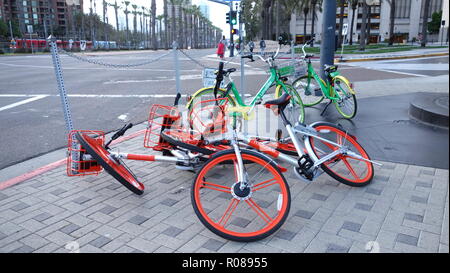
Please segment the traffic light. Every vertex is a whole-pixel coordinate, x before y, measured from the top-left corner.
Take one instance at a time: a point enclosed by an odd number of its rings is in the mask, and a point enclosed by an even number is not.
[[[232,25],[236,25],[237,23],[237,11],[231,11],[231,23]]]
[[[236,29],[232,29],[231,32],[231,34],[236,35],[238,35],[238,30]]]
[[[226,15],[226,24],[230,24],[230,12],[227,12]]]

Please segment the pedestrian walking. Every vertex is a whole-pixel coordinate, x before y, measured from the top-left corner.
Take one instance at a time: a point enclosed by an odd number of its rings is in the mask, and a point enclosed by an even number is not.
[[[225,45],[226,39],[225,41],[225,37],[224,35],[222,39],[218,44],[217,51],[217,55],[222,59],[224,58],[225,50]]]
[[[255,45],[253,41],[251,39],[250,42],[248,44],[249,49],[252,54],[255,46]]]
[[[261,55],[264,55],[265,47],[266,49],[266,44],[263,38],[262,38],[260,42]]]

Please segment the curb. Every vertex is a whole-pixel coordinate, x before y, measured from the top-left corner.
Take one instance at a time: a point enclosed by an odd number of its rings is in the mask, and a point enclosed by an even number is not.
[[[443,56],[447,56],[450,54],[448,53],[432,53],[428,54],[413,55],[399,56],[394,56],[366,58],[354,59],[340,59],[336,58],[334,62],[341,63],[357,62],[372,61],[385,60],[404,59],[419,58],[426,57]]]

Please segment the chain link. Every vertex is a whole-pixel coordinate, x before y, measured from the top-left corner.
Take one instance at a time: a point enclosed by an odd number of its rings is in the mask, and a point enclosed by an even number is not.
[[[180,52],[189,59],[193,62],[197,64],[199,66],[205,69],[205,68],[209,68],[208,67],[196,60],[192,57],[187,54],[187,53],[180,49],[179,50]]]
[[[76,55],[75,54],[64,50],[65,49],[58,48],[58,52],[65,54],[70,57],[74,58],[80,61],[89,63],[108,67],[119,68],[128,68],[146,65],[157,61],[171,54],[172,54],[172,50],[162,55],[150,60],[138,63],[130,64],[116,64],[108,63],[101,61],[91,59],[83,57]]]

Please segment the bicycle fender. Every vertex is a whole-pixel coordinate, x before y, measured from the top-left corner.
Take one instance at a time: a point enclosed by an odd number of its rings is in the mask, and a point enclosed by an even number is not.
[[[342,81],[348,85],[350,89],[350,93],[353,93],[351,94],[356,95],[356,93],[353,88],[352,85],[348,79],[343,76],[339,76],[341,75],[334,77],[333,80],[334,82],[336,79],[340,79],[338,80]]]
[[[205,90],[210,89],[214,89],[214,86],[212,86],[208,87],[202,88],[198,90],[192,95],[190,100],[187,103],[186,108],[192,107],[191,106],[192,102],[196,97],[197,95]],[[217,89],[224,92],[226,92],[226,90],[221,88]]]

